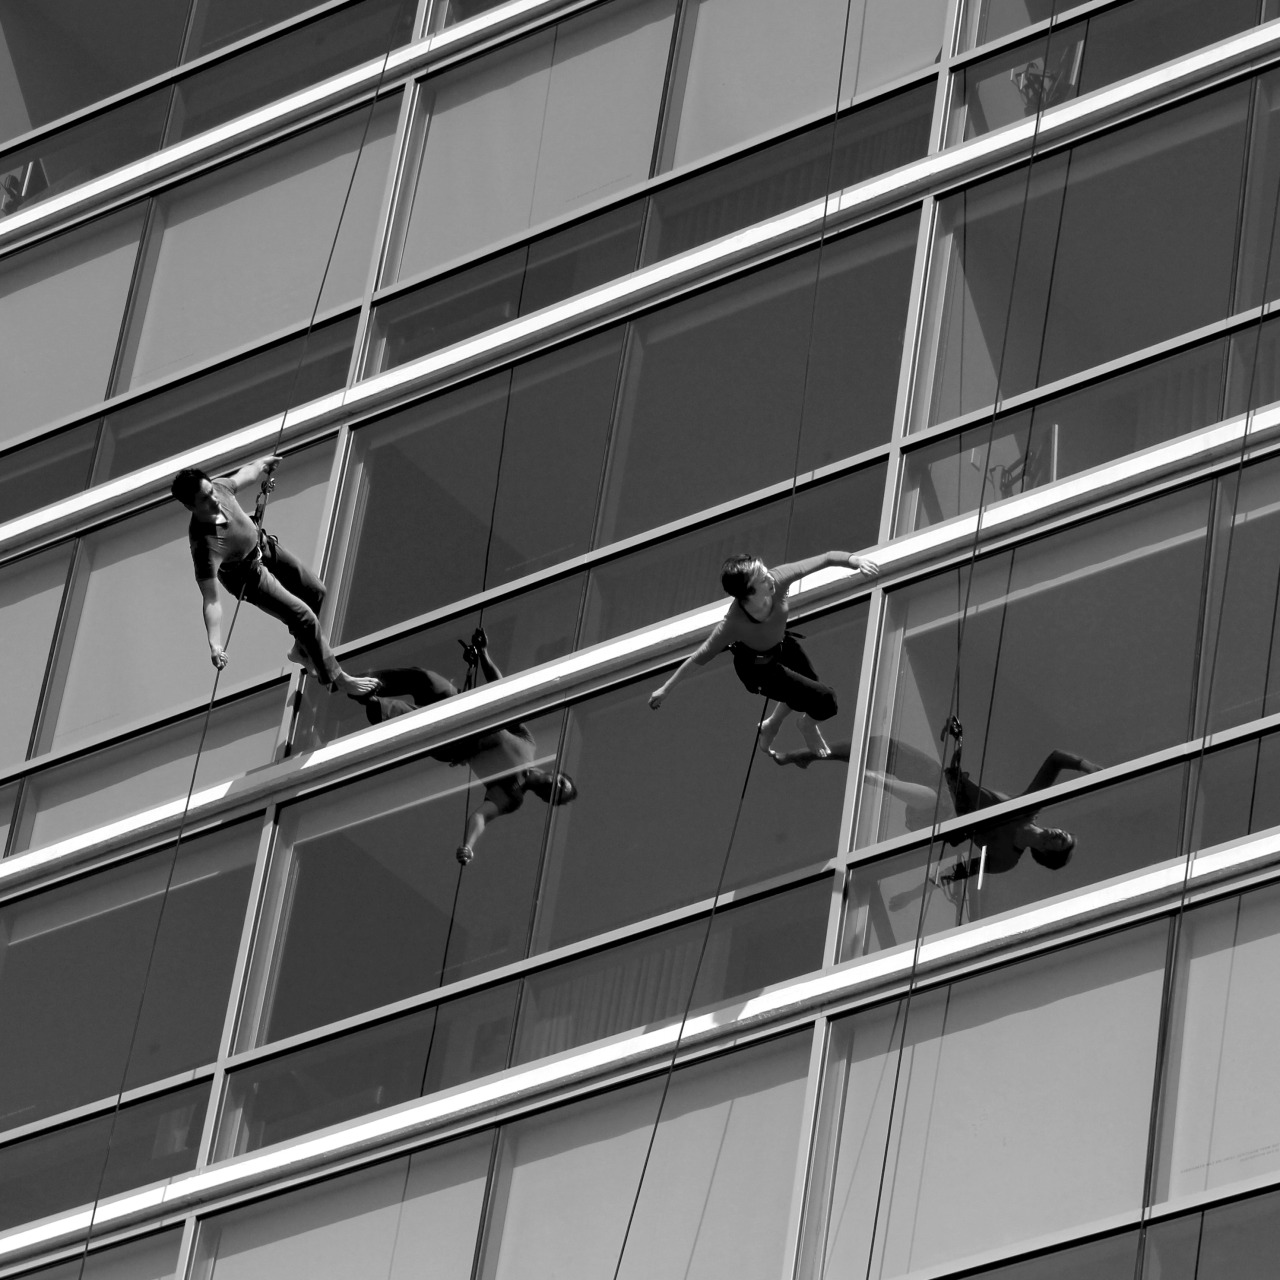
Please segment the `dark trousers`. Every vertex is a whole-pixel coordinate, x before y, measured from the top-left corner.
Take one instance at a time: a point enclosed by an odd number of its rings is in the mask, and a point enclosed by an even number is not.
[[[261,543],[261,556],[250,562],[239,562],[221,566],[219,576],[227,590],[285,624],[314,669],[326,683],[334,683],[340,667],[320,629],[317,615],[327,592],[324,583],[272,537],[267,536]]]
[[[808,715],[815,721],[826,721],[837,713],[837,702],[834,690],[818,681],[815,671],[807,655],[795,637],[788,632],[778,647],[763,654],[738,645],[734,652],[734,668],[741,682],[751,692],[785,704],[793,710]]]

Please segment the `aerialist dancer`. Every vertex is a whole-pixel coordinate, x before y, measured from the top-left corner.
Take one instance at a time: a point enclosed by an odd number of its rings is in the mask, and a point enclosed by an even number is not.
[[[357,695],[371,691],[373,682],[351,677],[337,664],[316,618],[326,593],[326,586],[272,536],[265,534],[234,497],[238,491],[272,475],[281,459],[272,455],[247,464],[233,473],[215,479],[195,468],[180,470],[171,483],[171,494],[192,513],[188,537],[196,578],[203,600],[203,617],[213,665],[222,671],[229,660],[222,643],[222,608],[217,589],[218,580],[230,592],[284,623],[296,641],[288,656],[328,687]]]
[[[536,742],[525,724],[516,722],[447,744],[427,754],[450,765],[468,763],[479,777],[489,776],[482,802],[468,816],[463,841],[456,851],[457,860],[465,867],[474,857],[475,845],[490,820],[519,810],[528,791],[551,805],[567,804],[578,796],[576,786],[566,773],[549,773],[530,764],[537,754]],[[433,671],[417,667],[378,669],[367,674],[375,687],[365,695],[351,695],[363,703],[371,725],[459,694],[454,683]],[[487,635],[479,626],[464,649],[468,665],[478,665],[487,682],[502,677],[487,648]]]
[[[748,692],[761,694],[779,704],[759,724],[759,745],[768,754],[773,755],[772,744],[790,712],[800,712],[798,726],[809,749],[817,759],[827,759],[831,752],[817,724],[837,714],[835,691],[817,680],[816,672],[796,637],[786,631],[789,586],[798,579],[829,566],[849,567],[871,579],[880,571],[873,561],[838,550],[768,569],[758,557],[747,555],[730,556],[722,566],[721,581],[724,591],[733,598],[725,615],[698,649],[679,666],[649,698],[650,708],[657,710],[676,684],[685,678],[694,666],[704,666],[725,648],[732,649],[735,673]]]
[[[996,875],[1013,869],[1024,851],[1030,848],[1033,860],[1050,870],[1060,870],[1069,861],[1076,842],[1072,834],[1059,828],[1041,826],[1035,822],[1040,806],[1018,814],[947,835],[944,842],[955,847],[970,840],[986,852],[967,861],[962,858],[938,880],[945,887],[978,875],[981,869]],[[943,732],[955,739],[951,760],[942,773],[958,817],[1013,799],[1010,795],[978,784],[960,767],[964,732],[957,718],[952,715]],[[1091,774],[1101,767],[1077,755],[1055,750],[1047,756],[1024,791],[1023,796],[1052,785],[1064,769]],[[868,771],[867,778],[917,810],[930,811],[936,802],[936,791],[921,783],[904,781],[886,773]]]

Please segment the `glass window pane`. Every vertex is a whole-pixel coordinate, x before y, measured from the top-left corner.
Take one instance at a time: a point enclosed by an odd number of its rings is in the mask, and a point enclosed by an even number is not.
[[[436,269],[528,227],[571,212],[648,178],[674,14],[674,0],[635,0],[609,6],[567,21],[428,85],[430,119],[399,268],[401,278]]]
[[[1236,348],[1250,349],[1256,344],[1241,334],[1237,339],[1218,339],[1119,374],[1085,388],[1042,401],[1031,409],[997,418],[994,428],[988,422],[908,454],[906,482],[898,516],[898,532],[906,533],[1053,482],[1222,420],[1229,352]],[[1277,332],[1268,328],[1267,345],[1271,346]]]
[[[161,147],[172,90],[167,85],[40,138],[34,142],[11,150],[0,157],[0,183],[3,187],[0,214],[10,214],[106,174]],[[0,31],[0,66],[3,58],[3,35]],[[0,120],[5,113],[0,105]],[[59,47],[66,47],[61,37]]]
[[[188,515],[175,501],[81,539],[82,567],[77,585],[78,621],[67,649],[60,701],[46,735],[48,750],[73,746],[156,718],[180,706],[208,698],[213,678],[187,537]],[[328,441],[287,457],[280,469],[278,487],[267,510],[266,528],[306,563],[315,548],[334,446]],[[282,625],[253,607],[241,609],[229,650],[231,662],[219,688],[226,693],[282,671],[292,639]],[[223,590],[224,628],[229,624],[235,599]]]
[[[12,824],[14,809],[19,789],[19,784],[15,783],[4,787],[0,787],[0,856],[4,856]]]
[[[533,974],[525,980],[512,1062],[522,1063],[669,1018],[750,992],[821,966],[831,891],[830,880],[825,878],[797,889],[717,912],[710,922],[698,920]]]
[[[1203,1226],[1196,1244],[1194,1278],[1188,1271],[1186,1280],[1262,1280],[1271,1273],[1280,1245],[1280,1219],[1275,1196],[1256,1196],[1240,1202],[1207,1210],[1203,1215]],[[1182,1280],[1181,1276],[1173,1275],[1171,1280]],[[1154,1274],[1150,1280],[1162,1280]]]
[[[1076,1280],[1086,1276],[1093,1280],[1133,1280],[1137,1269],[1139,1236],[1136,1230],[1063,1249],[1011,1264],[966,1273],[966,1280]],[[1145,1280],[1185,1280],[1180,1274],[1159,1271],[1149,1276],[1144,1270]]]
[[[935,275],[945,279],[938,301],[936,373],[929,401],[929,420],[937,423],[992,403],[996,388],[1004,398],[1129,353],[1217,319],[1230,311],[1251,86],[1238,84],[1034,164],[1029,178],[1025,168],[942,200]],[[1189,170],[1206,180],[1189,189],[1184,179]]]
[[[121,320],[135,262],[142,222],[142,211],[135,207],[7,258],[0,268],[0,347],[6,351],[6,408],[0,444],[99,402],[107,393]]]
[[[1280,893],[1272,887],[1185,913],[1181,934],[1175,1023],[1166,1078],[1155,1200],[1170,1201],[1265,1176],[1280,1166],[1280,1107],[1277,1103],[1272,1065],[1280,1048],[1274,975],[1280,952]]]
[[[1280,635],[1277,625],[1277,600],[1280,596],[1280,548],[1276,545],[1280,508],[1276,489],[1280,466],[1274,459],[1248,468],[1239,476],[1233,474],[1222,482],[1219,498],[1220,517],[1217,538],[1225,565],[1218,570],[1225,582],[1215,584],[1221,594],[1205,627],[1212,648],[1205,656],[1203,677],[1209,697],[1209,729],[1217,730],[1274,712],[1280,692],[1280,663],[1275,662]]]
[[[356,434],[358,479],[350,503],[354,529],[343,574],[344,598],[339,607],[341,638],[348,640],[578,555],[589,549],[622,343],[622,330],[614,329],[493,376],[461,391],[423,403]],[[450,554],[405,558],[405,546],[449,548]]]
[[[323,310],[354,302],[365,289],[374,237],[373,224],[382,199],[398,105],[394,99],[377,107],[370,122],[365,108],[176,189],[157,199],[158,224],[145,276],[147,285],[126,351],[121,386],[140,386],[307,322],[317,305]],[[343,211],[354,166],[355,180]]]
[[[848,14],[841,91],[842,102],[910,73],[941,61],[948,33],[945,29],[946,0],[852,0]]]
[[[83,489],[88,482],[98,437],[98,424],[91,422],[53,436],[35,441],[0,458],[0,524],[51,504]]]
[[[7,566],[0,573],[0,665],[7,673],[0,726],[0,767],[9,768],[26,758],[58,613],[63,598],[71,556],[71,545],[63,545]]]
[[[796,1159],[808,1054],[808,1037],[799,1034],[679,1071],[673,1075],[642,1184],[641,1169],[658,1109],[661,1081],[651,1081],[509,1125],[503,1134],[491,1221],[481,1262],[481,1274],[494,1280],[535,1280],[553,1273],[564,1280],[582,1280],[618,1272],[629,1280],[668,1274],[706,1280],[728,1275],[763,1280],[780,1274]],[[634,1202],[635,1214],[629,1234],[625,1231]]]
[[[187,38],[182,60],[190,61],[216,49],[235,42],[306,11],[314,6],[314,0],[195,0],[191,31]]]
[[[1203,849],[1280,824],[1280,735],[1270,734],[1257,739],[1207,753],[1201,761],[1199,790],[1194,807],[1194,832],[1193,849]]]
[[[253,823],[183,844],[172,872],[173,851],[163,851],[7,906],[3,911],[5,945],[0,980],[0,1023],[24,1028],[22,1037],[10,1037],[0,1064],[0,1129],[12,1128],[202,1064],[216,1054],[256,851],[259,828]]]
[[[972,47],[995,40],[1031,24],[1050,19],[1058,9],[1069,7],[1069,0],[968,0],[963,26],[962,47]]]
[[[831,1053],[828,1106],[839,1109],[839,1137],[820,1251],[827,1276],[866,1273],[894,1276],[950,1264],[1139,1210],[1141,1204],[1167,933],[1163,921],[913,996],[908,1016],[901,1002],[854,1016],[838,1026]],[[982,1195],[967,1194],[979,1175]]]
[[[284,688],[279,686],[246,699],[218,706],[210,717],[206,734],[204,712],[176,725],[132,738],[116,746],[27,777],[11,853],[48,845],[166,801],[182,798],[192,786],[196,752],[204,739],[193,787],[196,791],[247,773],[273,761],[284,708]]]
[[[216,1158],[224,1158],[268,1146],[506,1069],[520,985],[517,980],[244,1068],[232,1074]]]
[[[205,1083],[122,1108],[116,1112],[0,1147],[0,1230],[67,1210],[191,1170],[195,1165],[210,1085]]]
[[[289,808],[281,835],[291,853],[276,866],[276,878],[288,876],[290,908],[271,963],[261,1039],[279,1039],[524,957],[547,810],[530,799],[488,824],[474,862],[462,872],[453,854],[464,836],[467,813],[481,801],[482,777],[492,778],[499,761],[477,748],[475,768],[426,759]],[[535,767],[554,768],[562,711],[530,720]],[[460,753],[445,747],[438,754],[456,760]]]
[[[127,474],[151,463],[195,447],[345,386],[358,317],[352,316],[317,327],[301,337],[292,338],[108,413],[103,420],[103,434],[94,469],[95,484]]]
[[[177,62],[186,21],[187,5],[170,0],[126,0],[120,5],[105,6],[94,0],[51,0],[33,5],[24,0],[4,0],[0,5],[0,139],[22,134],[159,74]]]
[[[974,809],[1026,791],[1034,768],[1063,752],[1066,769],[1085,761],[1104,767],[1182,741],[1188,735],[1195,682],[1210,489],[1202,485],[980,561],[972,569],[948,573],[890,596],[890,625],[872,723],[875,736],[865,784],[858,841],[867,842],[930,825],[943,766],[939,733],[951,713],[957,713],[966,733],[963,760],[946,790]],[[944,799],[940,813],[950,818],[956,809]]]
[[[604,545],[794,475],[818,254],[810,252],[644,316],[631,325],[597,542]]]
[[[379,56],[410,39],[415,7],[414,0],[364,0],[261,44],[175,83],[175,96],[166,137],[168,145],[201,132]],[[252,4],[256,24],[265,28],[271,20],[262,21],[262,5]],[[311,5],[294,3],[287,7],[303,10]],[[252,7],[240,0],[247,12]]]
[[[195,1273],[207,1280],[277,1280],[306,1277],[310,1280],[346,1280],[353,1276],[385,1276],[389,1280],[410,1280],[428,1273],[446,1280],[465,1280],[469,1276],[482,1209],[492,1140],[487,1133],[328,1181],[207,1219],[201,1224]]]
[[[33,1280],[174,1280],[183,1230],[176,1228],[113,1248],[92,1252],[86,1256],[52,1267],[29,1273]]]
[[[677,167],[780,130],[821,112],[835,113],[848,6],[845,0],[814,0],[806,6],[804,22],[779,22],[776,6],[768,0],[699,0],[686,15],[681,56],[664,167]]]
[[[573,777],[580,793],[575,803],[553,809],[534,943],[536,951],[563,945],[714,894],[723,867],[725,889],[755,883],[782,872],[821,862],[834,852],[847,771],[839,759],[806,769],[780,767],[752,747],[763,700],[745,692],[725,658],[688,678],[655,716],[647,697],[659,681],[657,674],[595,696],[571,706],[559,767]],[[818,676],[837,691],[841,713],[823,726],[833,744],[848,739],[866,621],[866,606],[861,603],[797,624]],[[798,730],[786,727],[778,740],[779,750],[801,746]]]

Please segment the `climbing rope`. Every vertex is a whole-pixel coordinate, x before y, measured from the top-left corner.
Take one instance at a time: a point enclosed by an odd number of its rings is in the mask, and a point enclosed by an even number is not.
[[[155,927],[140,985],[137,1008],[131,1029],[120,1082],[111,1116],[103,1158],[92,1203],[92,1214],[96,1216],[110,1162],[125,1084],[136,1041],[169,893],[171,889],[223,669],[217,667],[205,708],[191,773],[175,835]],[[397,11],[393,17],[378,79],[371,97],[360,141],[355,156],[293,375],[287,405],[292,405],[315,326],[321,300],[353,189],[358,167],[364,151],[395,38]],[[268,500],[275,487],[274,466],[263,477],[252,518],[261,539]],[[240,585],[223,646],[224,652],[230,648],[247,580]],[[83,1279],[93,1233],[92,1218],[79,1256],[78,1280]],[[287,418],[287,409],[281,419],[271,452],[274,457],[280,446]]]

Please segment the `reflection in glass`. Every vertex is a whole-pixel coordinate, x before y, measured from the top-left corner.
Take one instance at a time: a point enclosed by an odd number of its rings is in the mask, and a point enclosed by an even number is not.
[[[177,724],[134,737],[121,744],[26,777],[10,853],[42,847],[185,795],[190,787],[196,790],[240,776],[273,761],[284,707],[284,688],[277,686],[259,694],[216,707],[205,725],[205,712]],[[193,779],[193,768],[199,748],[199,767]]]
[[[216,1055],[258,840],[256,823],[183,843],[176,857],[168,849],[4,907],[5,942],[0,980],[0,1019],[5,1026],[23,1027],[23,1035],[8,1038],[0,1067],[0,1130],[13,1128],[200,1065]]]
[[[1105,767],[1186,739],[1195,685],[1210,488],[1201,485],[979,561],[971,568],[941,575],[890,596],[888,630],[872,723],[873,740],[859,826],[859,843],[869,843],[929,824],[934,808],[910,804],[877,785],[880,775],[936,786],[942,765],[937,736],[951,714],[958,714],[966,735],[968,769],[981,785],[1013,795],[1026,786],[1028,765],[1055,750],[1071,751]],[[896,763],[900,745],[908,758],[932,761],[932,776],[910,777]],[[954,810],[943,802],[938,817],[950,818]]]
[[[1036,858],[1034,849],[1023,858],[1014,839],[1014,866],[999,867],[992,856],[992,823],[955,834],[940,845],[924,846],[851,868],[843,958],[849,959],[933,935],[976,919],[985,919],[1176,858],[1180,849],[1181,819],[1187,772],[1181,764],[1000,821],[1005,839],[1026,821],[1068,833],[1074,842],[1066,863],[1055,867]],[[922,826],[931,822],[939,774],[933,765],[933,788]],[[956,876],[961,865],[973,874]]]
[[[275,866],[276,891],[287,895],[288,913],[268,967],[259,1041],[278,1039],[520,959],[526,954],[530,911],[536,889],[547,809],[529,801],[490,826],[475,861],[463,871],[454,855],[483,782],[468,763],[451,767],[440,759],[425,759],[291,807],[282,830],[282,848],[290,850]],[[530,719],[527,729],[537,747],[533,765],[554,770],[563,711]],[[455,760],[459,753],[446,747],[434,754]]]
[[[5,411],[0,429],[0,445],[97,403],[106,395],[142,227],[142,210],[135,206],[7,257],[0,264],[0,348],[5,351]]]
[[[38,708],[55,627],[63,597],[72,556],[72,545],[64,544],[5,566],[0,572],[0,668],[7,672],[4,713],[0,718],[0,767],[9,768],[26,758],[33,731],[33,721]]]
[[[1253,84],[1238,84],[1041,160],[940,202],[940,233],[935,246],[935,275],[939,280],[933,321],[932,384],[919,403],[929,422],[944,421],[1033,388],[1141,349],[1227,315],[1259,288],[1275,194],[1274,130],[1269,126],[1275,82],[1265,76]],[[1241,184],[1252,101],[1255,139],[1247,186]],[[1233,286],[1238,246],[1242,252],[1239,287]],[[1205,180],[1187,186],[1188,170]]]
[[[1069,7],[1072,0],[966,0],[964,18],[962,22],[961,49],[971,48],[997,39],[1025,27],[1051,18],[1058,9]]]
[[[674,0],[626,0],[577,16],[445,75],[425,81],[428,124],[398,269],[399,279],[439,268],[538,224],[566,214],[645,180],[649,174],[675,8]]]
[[[1273,1065],[1280,1047],[1280,1020],[1273,973],[1280,954],[1280,894],[1274,886],[1186,912],[1181,930],[1170,1054],[1166,1074],[1154,1201],[1171,1201],[1272,1174],[1280,1164],[1280,1111],[1274,1086]]]
[[[307,1277],[311,1280],[347,1280],[354,1276],[374,1276],[394,1280],[411,1280],[429,1273],[451,1278],[471,1275],[493,1140],[485,1132],[208,1218],[201,1222],[193,1274],[204,1280],[279,1280],[283,1277]]]
[[[124,1107],[116,1111],[0,1147],[0,1230],[41,1218],[189,1171],[195,1165],[209,1091],[208,1081],[185,1089]]]
[[[1222,40],[1260,21],[1259,0],[1224,0],[1208,6],[1197,0],[1131,0],[1077,23],[1059,27],[1033,41],[964,67],[958,76],[959,88],[948,129],[951,143],[971,138]]]
[[[480,1273],[498,1280],[527,1280],[553,1274],[568,1280],[587,1280],[614,1271],[627,1280],[674,1275],[710,1280],[729,1275],[747,1280],[769,1280],[781,1273],[800,1126],[808,1053],[808,1038],[798,1034],[674,1072],[657,1127],[662,1081],[649,1081],[513,1123],[502,1131],[491,1197],[491,1223],[483,1247]],[[654,1141],[642,1182],[641,1175],[651,1134]]]
[[[853,1274],[899,1275],[949,1264],[1138,1210],[1141,1204],[1168,925],[1158,922],[938,988],[837,1022],[831,1045],[823,1116],[839,1135],[815,1202],[823,1207],[810,1225],[810,1275],[831,1278]],[[956,1193],[979,1185],[983,1194]]]

